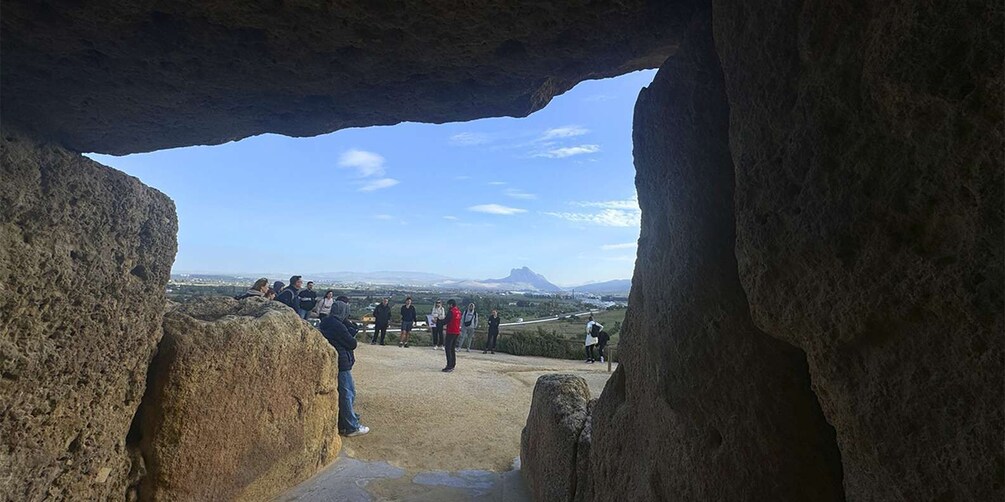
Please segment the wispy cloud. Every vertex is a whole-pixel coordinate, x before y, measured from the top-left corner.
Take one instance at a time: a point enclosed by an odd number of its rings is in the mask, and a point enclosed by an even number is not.
[[[613,250],[632,249],[637,247],[637,242],[629,242],[628,243],[608,244],[602,245],[601,249],[606,251],[609,250]]]
[[[580,136],[587,134],[590,130],[577,125],[566,126],[553,128],[547,130],[539,137],[538,141],[546,141],[561,138],[566,138]]]
[[[386,177],[385,158],[377,153],[356,149],[351,149],[342,153],[337,163],[340,168],[355,170],[358,178],[376,178],[357,182],[359,192],[368,192],[390,187],[399,184],[398,180]]]
[[[500,215],[513,215],[527,212],[523,209],[510,207],[497,204],[483,204],[468,207],[468,210],[478,212]]]
[[[564,219],[571,222],[601,226],[620,227],[638,227],[641,223],[641,211],[638,205],[637,195],[627,199],[620,200],[571,202],[574,205],[586,208],[597,208],[601,211],[587,212],[548,212],[544,214]]]
[[[482,133],[463,132],[451,136],[448,141],[450,145],[459,146],[471,146],[489,143],[491,140],[490,135]]]
[[[444,218],[443,219],[454,221],[458,220],[459,218],[455,216],[447,215],[442,217]]]
[[[341,155],[338,162],[338,167],[345,168],[355,169],[360,177],[383,176],[385,172],[385,159],[379,154],[367,151],[354,149],[350,149]]]
[[[635,227],[640,226],[640,214],[636,212],[612,209],[605,209],[597,213],[548,212],[544,214],[567,220],[576,223],[585,223],[599,226],[622,227]]]
[[[390,178],[380,178],[367,182],[361,186],[358,190],[364,192],[373,191],[391,187],[400,183],[398,180]]]
[[[508,184],[507,182],[503,181],[492,181],[487,183],[489,184],[487,185],[500,186]]]
[[[511,188],[504,191],[503,193],[507,196],[512,198],[528,200],[533,199],[537,199],[537,194],[529,193],[519,189],[515,189]]]
[[[578,155],[595,153],[600,151],[600,146],[594,144],[576,145],[575,146],[555,148],[534,154],[535,157],[560,158],[564,158]]]

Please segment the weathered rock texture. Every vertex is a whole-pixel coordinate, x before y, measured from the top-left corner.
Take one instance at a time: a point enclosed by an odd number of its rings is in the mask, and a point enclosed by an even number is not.
[[[63,499],[99,500],[122,497],[130,466],[124,445],[129,426],[143,394],[147,367],[161,333],[160,318],[164,302],[164,289],[175,254],[177,224],[173,204],[166,196],[141,184],[138,180],[57,147],[39,144],[7,128],[0,137],[0,499],[22,500]]]
[[[1003,56],[1003,12],[1000,2],[823,2],[715,0],[715,36],[725,75],[730,106],[730,142],[736,167],[737,259],[757,327],[806,351],[816,392],[829,422],[835,426],[842,455],[846,493],[852,500],[1002,500],[1003,494],[1003,315],[1005,311],[1003,265]]]
[[[335,459],[342,445],[337,433],[337,362],[333,350],[318,332],[283,305],[257,298],[238,301],[228,298],[206,298],[179,305],[164,316],[164,336],[149,372],[148,389],[129,440],[142,452],[143,463],[137,470],[145,473],[138,485],[141,500],[266,500],[307,478]]]
[[[634,127],[636,182],[643,215],[637,262],[628,311],[619,348],[621,362],[595,406],[592,418],[591,483],[594,500],[842,500],[841,466],[833,429],[826,423],[812,390],[803,352],[759,331],[751,320],[734,257],[733,169],[728,142],[729,109],[707,15],[696,17],[681,50],[661,68],[652,84],[641,92],[636,108]]]
[[[532,404],[521,439],[521,473],[534,500],[543,501],[571,501],[577,485],[577,451],[587,417],[590,394],[587,384],[581,377],[565,374],[552,374],[539,377],[534,388]]]
[[[689,0],[597,2],[583,0],[552,2],[498,0],[466,1],[321,2],[229,1],[125,2],[121,1],[49,2],[5,0],[2,20],[2,113],[7,121],[16,120],[73,149],[117,154],[195,144],[218,143],[266,132],[298,136],[319,134],[347,127],[397,123],[403,121],[443,122],[504,115],[525,116],[584,79],[605,77],[657,66],[674,50]]]

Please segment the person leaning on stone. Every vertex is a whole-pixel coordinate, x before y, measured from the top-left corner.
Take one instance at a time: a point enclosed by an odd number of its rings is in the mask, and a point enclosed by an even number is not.
[[[313,311],[317,303],[317,294],[314,288],[314,281],[308,281],[306,285],[306,289],[299,291],[298,296],[299,310],[302,318],[307,319],[310,312]]]
[[[298,275],[295,275],[290,278],[290,285],[277,294],[276,300],[288,306],[297,312],[298,316],[303,317],[300,311],[299,300],[299,292],[303,284],[302,278]]]
[[[338,423],[339,433],[350,437],[366,434],[371,430],[359,422],[359,416],[354,410],[354,403],[356,392],[351,371],[355,361],[354,351],[357,346],[356,335],[359,328],[349,320],[349,299],[345,296],[338,296],[331,309],[331,314],[321,322],[319,329],[326,340],[334,347],[338,354],[338,384],[339,400]]]
[[[268,279],[264,278],[260,278],[255,282],[251,288],[244,293],[235,297],[238,300],[251,297],[265,297],[268,290]]]

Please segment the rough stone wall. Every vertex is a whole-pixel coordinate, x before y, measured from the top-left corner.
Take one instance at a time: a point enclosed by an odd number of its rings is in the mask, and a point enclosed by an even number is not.
[[[842,454],[846,493],[852,500],[1001,500],[1003,496],[1003,298],[1003,164],[1003,10],[1000,2],[968,1],[823,2],[715,0],[715,38],[722,61],[731,113],[730,142],[736,169],[737,259],[757,327],[806,351],[816,392],[829,422],[835,426]]]
[[[337,361],[334,350],[319,333],[284,305],[258,298],[239,300],[211,296],[180,304],[165,314],[163,338],[149,372],[148,388],[130,436],[130,447],[138,448],[143,460],[136,467],[141,477],[137,487],[139,500],[270,500],[283,491],[310,477],[337,457],[342,444],[337,433],[338,396],[337,389]]]
[[[593,500],[842,500],[841,469],[833,429],[826,423],[811,388],[803,352],[768,336],[753,326],[734,257],[733,167],[727,141],[729,110],[707,15],[696,17],[678,54],[665,62],[652,84],[641,92],[635,111],[634,133],[636,182],[643,219],[630,305],[619,348],[621,362],[595,406],[592,417],[591,484]]]
[[[0,139],[0,498],[14,500],[73,499],[99,500],[122,497],[130,465],[125,446],[129,426],[143,394],[147,367],[160,335],[166,285],[176,250],[177,221],[172,200],[131,177],[54,146],[37,143],[7,128]]]
[[[72,149],[118,154],[197,144],[216,144],[266,132],[297,136],[317,135],[343,128],[393,124],[403,121],[444,122],[505,115],[523,116],[539,109],[580,81],[656,67],[674,50],[692,0],[559,1],[507,0],[368,1],[178,0],[167,2],[107,0],[39,2],[35,0],[4,0],[4,14],[0,19],[2,60],[2,112],[6,120],[25,119],[26,125]]]

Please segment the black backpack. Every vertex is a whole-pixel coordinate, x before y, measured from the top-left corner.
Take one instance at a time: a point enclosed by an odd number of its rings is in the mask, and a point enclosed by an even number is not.
[[[598,323],[594,323],[592,327],[591,328],[591,335],[598,338],[602,328]]]

